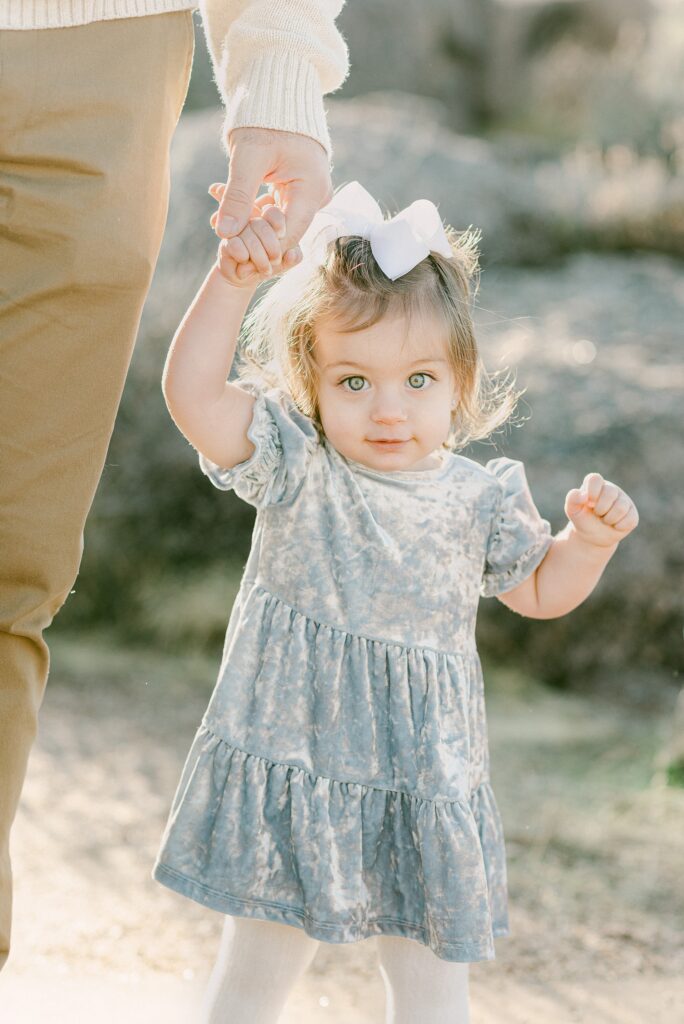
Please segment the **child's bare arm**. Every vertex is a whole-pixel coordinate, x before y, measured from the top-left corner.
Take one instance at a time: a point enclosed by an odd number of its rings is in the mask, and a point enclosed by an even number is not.
[[[249,223],[240,236],[257,271],[245,278],[238,274],[238,263],[229,254],[229,243],[221,241],[217,262],[209,272],[176,332],[166,360],[162,381],[162,390],[171,417],[189,442],[212,462],[226,468],[248,459],[255,447],[245,434],[252,418],[254,397],[227,381],[242,321],[258,283],[283,269],[278,233],[284,223],[283,214],[275,206],[263,211],[263,218]]]
[[[596,473],[586,475],[581,489],[572,489],[566,497],[565,511],[570,521],[556,537],[540,565],[521,585],[499,596],[499,600],[513,610],[525,616],[542,619],[559,617],[578,607],[594,589],[618,545],[638,524],[638,513],[634,504],[625,492]]]
[[[166,360],[162,381],[162,389],[169,413],[181,432],[196,449],[218,465],[228,468],[249,457],[255,448],[245,434],[251,421],[254,398],[242,390],[227,382],[241,323],[256,285],[236,287],[224,279],[216,264],[209,272],[176,332]]]

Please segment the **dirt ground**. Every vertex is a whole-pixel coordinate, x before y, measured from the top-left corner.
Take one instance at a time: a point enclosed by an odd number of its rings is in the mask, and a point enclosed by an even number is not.
[[[13,840],[15,879],[15,928],[11,960],[0,976],[0,1018],[4,1024],[121,1024],[192,1024],[215,952],[222,916],[173,894],[150,879],[150,871],[182,763],[214,681],[218,658],[168,657],[111,648],[103,641],[53,636],[50,681]],[[684,791],[665,787],[653,778],[653,756],[666,735],[667,715],[617,708],[601,700],[549,692],[511,673],[486,674],[492,779],[504,822],[508,858],[511,937],[496,940],[497,960],[470,965],[471,1024],[677,1024],[684,1006],[684,891],[680,882],[684,850]],[[281,1024],[380,1024],[384,1019],[384,995],[373,938],[354,944],[321,944],[314,962],[293,991]]]

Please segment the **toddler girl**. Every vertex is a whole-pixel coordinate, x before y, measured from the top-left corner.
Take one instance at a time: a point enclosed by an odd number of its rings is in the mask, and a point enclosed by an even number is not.
[[[433,203],[421,199],[386,222],[375,200],[354,181],[317,214],[301,242],[302,260],[290,270],[279,249],[285,220],[272,195],[262,196],[242,238],[221,243],[218,257],[178,330],[165,365],[164,393],[172,418],[199,454],[200,468],[219,489],[231,489],[258,509],[250,553],[228,625],[218,681],[187,758],[154,871],[157,881],[226,915],[222,946],[208,989],[204,1021],[275,1023],[294,982],[312,960],[319,942],[353,942],[374,936],[387,995],[387,1022],[461,1024],[468,1020],[468,963],[494,959],[494,938],[509,935],[504,842],[501,821],[490,783],[483,681],[473,634],[479,596],[495,596],[521,615],[547,619],[568,613],[591,593],[618,544],[638,523],[637,511],[626,493],[593,471],[564,501],[569,522],[555,537],[532,501],[522,463],[501,456],[481,465],[456,451],[470,440],[487,436],[510,416],[517,396],[510,385],[487,375],[478,356],[470,314],[476,238],[444,227]],[[238,383],[226,382],[242,324],[245,356]],[[245,316],[256,286],[273,269],[285,272]]]

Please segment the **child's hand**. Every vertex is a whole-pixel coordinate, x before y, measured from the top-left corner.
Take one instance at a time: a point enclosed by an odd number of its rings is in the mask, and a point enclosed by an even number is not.
[[[627,494],[616,485],[606,480],[598,473],[589,473],[584,479],[581,489],[573,489],[567,493],[564,509],[566,514],[581,537],[590,543],[607,547],[615,545],[637,526],[639,519],[638,513],[634,504]]]
[[[217,265],[221,274],[232,284],[239,287],[253,287],[260,282],[292,267],[301,260],[301,252],[299,247],[290,248],[283,256],[280,240],[286,235],[286,223],[284,214],[274,202],[273,196],[267,193],[255,200],[252,217],[241,233],[233,238],[220,241]],[[220,182],[209,187],[209,192],[218,202],[226,186]],[[215,226],[218,211],[211,216],[211,226]]]

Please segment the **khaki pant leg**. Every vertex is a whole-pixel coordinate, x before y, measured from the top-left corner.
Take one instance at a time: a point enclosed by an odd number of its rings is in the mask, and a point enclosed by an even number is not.
[[[0,967],[8,955],[11,912],[9,832],[19,798],[49,668],[49,651],[42,635],[72,589],[82,556],[84,524],[102,471],[144,303],[158,255],[168,207],[170,142],[186,96],[195,41],[190,10],[58,29],[0,32]]]

